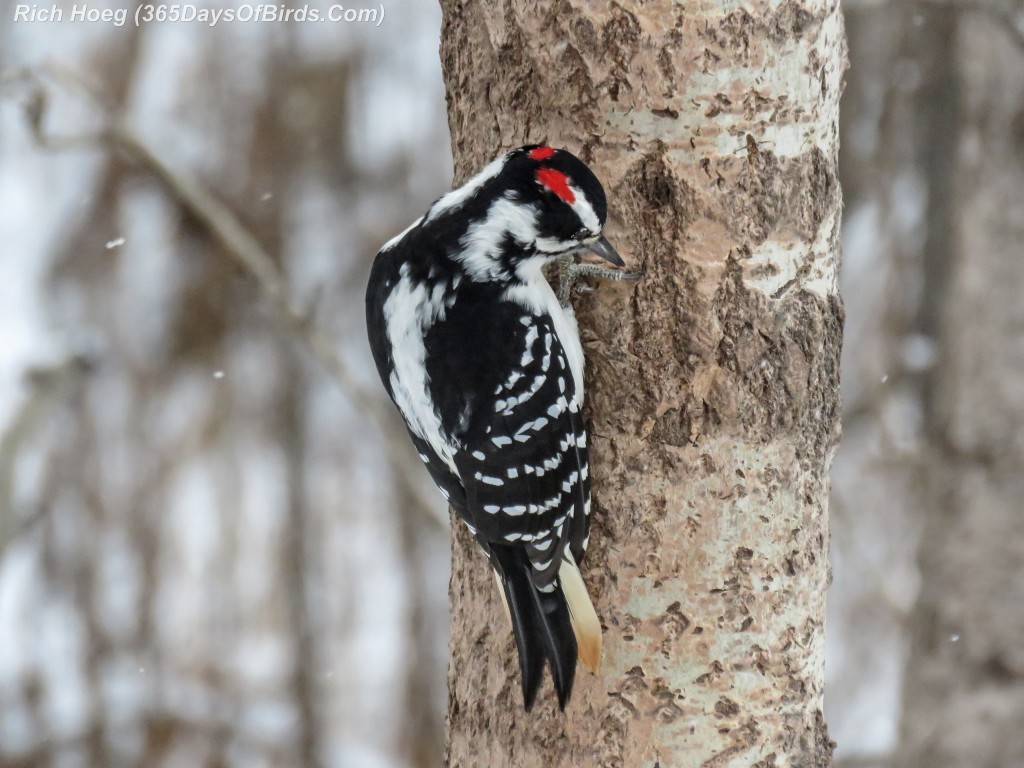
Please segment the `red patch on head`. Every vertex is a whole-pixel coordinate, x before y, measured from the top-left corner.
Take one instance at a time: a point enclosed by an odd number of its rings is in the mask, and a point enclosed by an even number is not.
[[[575,196],[572,190],[569,186],[569,179],[565,174],[557,170],[550,168],[540,168],[536,174],[536,180],[543,186],[551,191],[562,200],[571,205],[575,202]]]
[[[548,159],[556,153],[554,148],[547,146],[542,146],[531,150],[528,154],[529,157],[534,160],[540,161]]]

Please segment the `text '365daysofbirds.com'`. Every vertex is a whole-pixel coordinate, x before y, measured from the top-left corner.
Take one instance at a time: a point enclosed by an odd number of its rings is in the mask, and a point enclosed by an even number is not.
[[[286,22],[303,23],[310,22],[353,23],[380,26],[385,18],[385,6],[354,8],[335,3],[324,9],[308,5],[288,6],[277,4],[243,4],[230,8],[204,8],[191,3],[140,4],[130,13],[128,8],[101,8],[85,3],[76,3],[69,9],[57,5],[15,4],[13,19],[14,23],[39,23],[80,22],[103,23],[121,27],[132,21],[136,27],[152,22],[193,23],[214,27],[219,23],[248,22]]]

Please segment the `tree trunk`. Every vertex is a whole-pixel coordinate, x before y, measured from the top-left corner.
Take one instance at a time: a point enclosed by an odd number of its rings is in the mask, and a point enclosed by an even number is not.
[[[585,349],[594,488],[593,535],[583,573],[605,627],[603,664],[596,677],[579,669],[573,700],[562,715],[548,683],[531,713],[522,712],[512,635],[483,559],[460,526],[453,526],[452,616],[447,763],[451,768],[572,765],[579,768],[725,766],[829,766],[831,747],[822,716],[824,594],[828,577],[827,470],[837,441],[842,310],[838,292],[840,194],[836,173],[838,104],[844,60],[843,20],[834,0],[762,3],[724,13],[720,4],[623,6],[517,0],[443,1],[442,54],[457,175],[462,179],[508,147],[543,141],[572,150],[592,166],[609,192],[609,235],[631,265],[646,272],[639,285],[608,284],[576,302]]]
[[[955,142],[945,169],[950,191],[945,209],[929,211],[939,227],[949,223],[948,260],[926,263],[926,271],[943,276],[943,291],[933,291],[933,312],[924,331],[935,338],[939,356],[924,409],[930,449],[924,468],[922,494],[927,503],[920,552],[921,590],[911,621],[912,647],[906,677],[899,766],[907,768],[1016,768],[1024,763],[1024,609],[1024,515],[1020,514],[1024,487],[1024,397],[1019,383],[1024,375],[1024,307],[1019,299],[1024,272],[1019,246],[1024,235],[1024,165],[1021,161],[1021,138],[1024,133],[1024,56],[1011,30],[989,17],[967,14],[948,48],[959,80],[959,109],[942,128]]]

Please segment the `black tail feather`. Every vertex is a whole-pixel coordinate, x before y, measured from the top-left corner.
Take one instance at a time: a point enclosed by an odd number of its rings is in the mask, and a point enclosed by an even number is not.
[[[577,642],[572,628],[569,611],[564,597],[560,589],[556,588],[552,593],[542,593],[535,589],[531,590],[535,603],[536,615],[540,616],[541,638],[544,645],[559,703],[560,710],[564,710],[573,686],[577,660]]]
[[[534,622],[530,620],[532,616],[533,601],[529,593],[534,590],[528,580],[515,575],[515,567],[510,563],[511,567],[506,570],[503,563],[502,582],[512,622],[514,635],[519,657],[523,697],[526,710],[531,710],[543,673],[544,650]]]
[[[525,552],[499,547],[491,547],[498,565],[511,618],[519,657],[525,708],[530,710],[543,674],[543,666],[546,658],[550,667],[560,707],[563,711],[572,691],[577,660],[577,645],[566,601],[560,587],[549,593],[542,593],[533,585],[532,568]]]

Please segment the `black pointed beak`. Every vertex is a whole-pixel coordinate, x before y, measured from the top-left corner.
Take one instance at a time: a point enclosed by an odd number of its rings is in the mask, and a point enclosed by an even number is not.
[[[618,267],[625,267],[625,263],[604,235],[601,238],[591,245],[584,246],[584,250],[588,251],[596,255]]]

